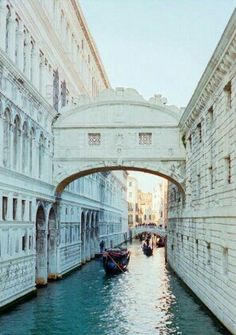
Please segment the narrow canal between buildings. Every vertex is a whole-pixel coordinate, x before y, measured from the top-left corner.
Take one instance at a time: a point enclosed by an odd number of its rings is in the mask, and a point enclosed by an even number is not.
[[[50,283],[47,288],[38,290],[38,296],[25,303],[18,305],[12,310],[0,316],[0,335],[6,335],[96,335],[167,335],[171,334],[194,335],[207,335],[228,334],[223,328],[191,294],[181,283],[179,279],[166,268],[164,260],[164,249],[155,250],[154,255],[148,258],[142,253],[140,243],[136,241],[128,246],[131,251],[131,260],[129,266],[129,272],[111,277],[105,275],[101,262],[97,260],[92,261],[60,282]]]

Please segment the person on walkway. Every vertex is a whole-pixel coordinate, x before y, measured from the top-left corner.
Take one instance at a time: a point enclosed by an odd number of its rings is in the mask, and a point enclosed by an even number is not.
[[[99,245],[100,247],[100,253],[103,253],[105,245],[104,239],[103,241],[102,239]]]

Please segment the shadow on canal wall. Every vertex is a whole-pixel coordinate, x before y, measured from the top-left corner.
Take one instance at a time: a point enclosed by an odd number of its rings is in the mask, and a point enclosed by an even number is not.
[[[170,281],[170,285],[171,285],[173,289],[174,283],[172,275],[173,277],[174,276],[178,282],[179,285],[192,297],[194,302],[197,303],[204,312],[206,314],[212,319],[214,320],[214,321],[223,332],[224,335],[233,335],[211,311],[197,296],[191,289],[180,277],[174,270],[170,265],[166,259],[166,268],[170,273],[172,276],[171,275]]]

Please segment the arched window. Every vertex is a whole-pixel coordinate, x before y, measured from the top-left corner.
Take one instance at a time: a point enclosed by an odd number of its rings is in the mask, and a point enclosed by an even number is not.
[[[24,74],[26,71],[27,54],[26,56],[27,53],[27,35],[26,37],[27,33],[25,29],[24,31],[24,41],[23,56],[23,70]]]
[[[33,127],[32,127],[30,131],[29,144],[29,171],[30,175],[32,175],[33,159],[33,151],[34,149],[33,142],[35,138],[35,131]]]
[[[43,169],[44,153],[44,145],[45,139],[43,135],[43,133],[40,134],[39,143],[39,171],[38,169],[39,173],[39,178],[43,177],[42,176]]]
[[[10,166],[10,153],[11,127],[11,114],[9,109],[7,108],[4,113],[4,117],[3,134],[3,166],[9,168]]]
[[[23,126],[22,139],[22,172],[25,173],[27,172],[28,162],[28,152],[29,148],[28,137],[28,126],[27,122],[24,122]]]
[[[19,46],[19,21],[17,17],[16,19],[15,34],[15,62],[18,66],[18,62]]]
[[[7,6],[6,24],[6,33],[5,48],[6,53],[9,53],[10,36],[10,23],[11,15],[10,8]]]
[[[20,119],[18,115],[16,115],[14,120],[13,129],[13,164],[13,168],[16,169],[18,164],[17,163],[20,157]]]
[[[33,70],[34,72],[33,66],[34,64],[33,63],[34,51],[35,47],[34,49],[34,45],[33,41],[31,41],[30,48],[31,48],[30,51],[30,79],[32,82],[33,78]]]
[[[39,92],[42,93],[43,85],[43,72],[44,60],[44,56],[42,52],[40,50],[40,57],[39,72]]]
[[[61,107],[64,107],[66,104],[66,99],[67,91],[65,79],[61,84]]]

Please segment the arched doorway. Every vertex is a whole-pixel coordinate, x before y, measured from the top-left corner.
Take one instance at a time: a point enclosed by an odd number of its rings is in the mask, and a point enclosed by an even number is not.
[[[55,211],[53,207],[50,210],[48,220],[48,233],[47,238],[48,236],[47,243],[47,265],[48,278],[49,280],[56,279],[57,277],[57,228]]]
[[[38,208],[36,216],[36,272],[35,277],[36,285],[43,286],[47,284],[47,272],[48,274],[47,267],[47,244],[46,225],[46,221],[44,208],[41,204]]]
[[[91,220],[91,214],[89,211],[86,216],[86,227],[85,248],[86,252],[85,257],[86,259],[84,260],[89,261],[90,259],[90,250],[91,238],[90,234]]]

